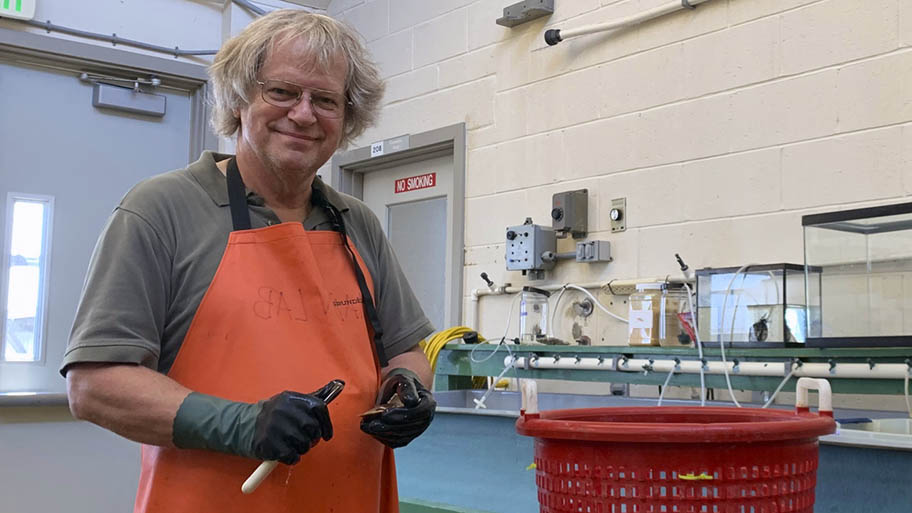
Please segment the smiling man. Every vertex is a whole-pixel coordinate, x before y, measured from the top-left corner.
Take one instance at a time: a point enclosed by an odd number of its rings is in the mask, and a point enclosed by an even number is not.
[[[417,343],[433,331],[409,286],[375,216],[359,200],[336,192],[316,177],[317,169],[374,121],[384,86],[354,32],[328,17],[295,10],[278,10],[261,18],[223,46],[210,69],[215,103],[213,124],[219,135],[237,137],[236,156],[207,152],[187,168],[154,177],[136,186],[113,212],[97,244],[61,371],[66,377],[72,413],[143,444],[141,477],[134,512],[217,512],[280,511],[396,512],[398,508],[392,452],[421,434],[431,422],[436,404],[424,384],[431,382],[430,368]],[[284,463],[253,494],[243,495],[239,487],[263,459]],[[329,405],[332,380],[345,381],[344,391]]]

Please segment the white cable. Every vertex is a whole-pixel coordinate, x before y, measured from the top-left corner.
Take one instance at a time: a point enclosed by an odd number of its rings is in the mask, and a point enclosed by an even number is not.
[[[688,307],[691,313],[691,321],[696,339],[696,344],[698,351],[698,355],[702,363],[703,360],[702,343],[696,323],[697,312],[694,308],[692,298],[693,293],[688,284],[684,281],[684,285],[687,295]],[[706,391],[704,366],[701,366],[700,371],[700,392],[701,406],[705,406]]]
[[[724,331],[724,316],[728,299],[731,293],[734,282],[737,276],[752,266],[756,266],[758,264],[746,264],[735,272],[729,283],[723,300],[720,317],[720,327],[718,339],[719,341],[721,359],[723,363],[723,369],[727,387],[733,402],[737,407],[741,407],[740,403],[736,399],[733,391],[726,363],[723,335]],[[733,324],[734,322],[734,314],[733,316]]]
[[[509,369],[514,368],[514,363],[516,359],[511,353],[511,357],[508,363],[501,372],[491,383],[489,387],[480,399],[472,399],[475,404],[474,410],[482,408],[486,409],[485,401],[496,387],[496,385],[503,377],[507,373]],[[508,352],[511,352],[510,348],[507,346]]]
[[[774,400],[776,396],[781,390],[782,388],[788,381],[791,378],[797,367],[793,363],[789,372],[777,387],[773,393],[762,407],[763,408],[767,408]]]
[[[572,284],[568,284],[564,287],[580,291],[587,295],[594,303],[597,306],[605,313],[610,316],[624,323],[628,323],[628,320],[615,314],[607,309],[600,301],[587,290],[583,288]]]
[[[551,318],[548,327],[548,335],[552,337],[556,337],[555,323],[555,319],[559,304],[563,294],[566,291],[567,285],[564,285],[560,290],[557,296],[551,312]]]
[[[909,389],[910,373],[912,373],[912,368],[910,368],[904,376],[904,388],[903,386],[905,401],[910,418],[912,418],[912,405],[910,405],[910,394]]]
[[[514,295],[513,300],[512,300],[504,335],[494,351],[493,351],[486,357],[480,360],[476,360],[474,357],[475,350],[483,344],[475,344],[473,348],[470,352],[470,360],[474,363],[483,363],[495,355],[499,350],[501,345],[505,345],[509,353],[512,353],[506,342],[506,338],[508,334],[513,314],[517,299],[521,296],[521,292]]]
[[[658,400],[657,406],[661,406],[665,392],[671,379],[671,378],[677,369],[673,367],[669,372],[662,387]]]

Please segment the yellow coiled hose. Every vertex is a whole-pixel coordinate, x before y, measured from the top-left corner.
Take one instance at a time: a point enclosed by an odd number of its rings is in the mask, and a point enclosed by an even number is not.
[[[474,331],[466,326],[457,326],[436,333],[419,343],[419,345],[428,359],[432,372],[435,372],[439,354],[446,344],[457,339],[462,339],[463,336]],[[485,388],[485,377],[473,377],[473,388]],[[479,343],[485,343],[486,341],[479,333],[478,337]]]

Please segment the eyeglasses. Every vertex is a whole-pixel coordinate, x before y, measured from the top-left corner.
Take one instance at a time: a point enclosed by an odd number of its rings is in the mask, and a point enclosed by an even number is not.
[[[338,118],[343,116],[347,105],[352,105],[342,94],[318,89],[311,88],[292,83],[278,80],[256,81],[261,87],[261,94],[264,101],[277,107],[290,108],[298,104],[307,93],[310,104],[317,115],[327,118]]]

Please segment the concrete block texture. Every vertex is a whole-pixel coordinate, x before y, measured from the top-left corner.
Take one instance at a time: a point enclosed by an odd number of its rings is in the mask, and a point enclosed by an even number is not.
[[[527,133],[534,134],[596,120],[599,116],[600,87],[602,82],[598,68],[591,68],[535,83],[523,89],[526,102],[526,111],[532,114],[527,117]]]
[[[388,104],[417,97],[437,89],[438,85],[438,68],[434,65],[430,65],[413,71],[398,75],[387,80],[386,85],[386,89],[383,101]]]
[[[389,5],[391,0],[375,0],[361,4],[341,13],[337,17],[357,30],[367,42],[373,41],[389,34]]]
[[[440,61],[467,52],[467,9],[459,9],[423,24],[414,27],[414,52],[415,66],[419,67]],[[428,40],[433,40],[435,44],[428,44]]]
[[[682,76],[686,70],[682,44],[675,44],[610,62],[594,68],[595,78],[589,78],[588,69],[574,74],[588,81],[588,86],[593,93],[592,98],[599,102],[597,110],[600,117],[610,117],[620,114],[634,112],[661,105],[682,99],[684,93]]]
[[[836,131],[838,106],[836,100],[836,89],[837,71],[832,69],[825,71],[739,90],[732,95],[732,150],[742,150],[763,147],[831,135]]]
[[[899,41],[902,46],[908,46],[912,45],[912,3],[903,1],[899,1]]]
[[[912,90],[912,51],[903,50],[845,66],[839,68],[837,80],[838,131],[843,132],[905,122],[912,119],[912,100],[909,95]]]
[[[782,199],[782,189],[780,168],[781,152],[779,147],[684,163],[682,167],[681,187],[678,200],[683,206],[683,219],[698,220],[731,217],[770,212],[781,209]]]
[[[474,80],[497,73],[495,46],[488,47],[467,53],[454,58],[443,61],[438,64],[440,81],[440,87],[444,88]]]
[[[363,4],[366,0],[332,0],[327,8],[327,15],[334,17],[338,17],[339,14],[356,6]]]
[[[782,72],[787,75],[820,68],[890,51],[898,47],[898,7],[901,2],[894,0],[868,0],[861,2],[854,0],[829,0],[781,14],[781,27]]]
[[[412,70],[413,56],[412,42],[413,36],[412,31],[408,30],[396,33],[372,42],[369,46],[371,54],[380,71],[381,77],[388,78]]]
[[[787,209],[796,209],[808,207],[896,197],[903,195],[903,131],[901,127],[890,127],[787,146],[782,149],[782,168],[783,206]]]
[[[765,0],[759,2],[755,0],[729,0],[729,23],[733,26],[752,21],[761,18],[772,16],[809,5],[828,1],[830,0]]]
[[[774,79],[779,75],[780,65],[779,36],[779,19],[775,17],[768,17],[762,19],[682,42],[684,79],[681,85],[685,99]]]
[[[529,114],[528,104],[524,87],[501,93],[496,93],[494,97],[494,115],[493,124],[468,133],[468,145],[472,148],[481,148],[485,146],[521,137],[527,134],[527,118]],[[530,112],[535,115],[534,107]]]
[[[901,153],[902,157],[902,161],[904,193],[908,195],[912,194],[912,125],[904,125],[902,128],[902,149]]]
[[[390,31],[394,32],[419,25],[442,15],[464,7],[474,2],[476,0],[392,0],[390,7]]]

